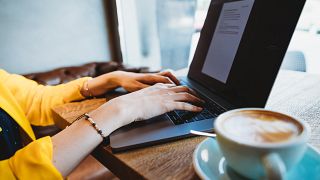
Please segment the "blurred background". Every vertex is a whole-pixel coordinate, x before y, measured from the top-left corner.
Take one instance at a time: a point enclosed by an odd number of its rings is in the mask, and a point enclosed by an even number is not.
[[[92,0],[88,1],[70,0],[57,0],[53,1],[47,0],[0,0],[0,67],[14,73],[27,73],[39,71],[44,71],[63,66],[78,65],[93,61],[119,61],[135,66],[147,66],[154,70],[171,68],[175,70],[187,67],[192,59],[206,15],[211,0],[109,0],[115,2],[115,7],[111,7],[117,11],[116,23],[109,23],[106,16],[109,12],[105,5],[108,0]],[[308,0],[305,6],[285,58],[282,68],[313,73],[319,73],[320,63],[320,0]],[[114,34],[110,33],[110,28],[116,28],[119,36],[121,56],[113,56],[112,39]]]
[[[164,68],[179,69],[188,66],[193,56],[206,15],[211,0],[117,0],[120,25],[120,36],[122,40],[122,49],[125,55],[123,60],[130,64],[143,65],[147,65],[154,68]],[[284,60],[282,68],[313,73],[320,73],[320,0],[308,0],[306,3]]]
[[[64,66],[77,65],[93,60],[102,61],[108,60],[111,56],[110,52],[109,39],[104,12],[104,5],[102,0],[78,1],[80,0],[57,0],[53,1],[49,0],[0,0],[0,67],[12,73],[26,73],[51,70],[51,69]]]

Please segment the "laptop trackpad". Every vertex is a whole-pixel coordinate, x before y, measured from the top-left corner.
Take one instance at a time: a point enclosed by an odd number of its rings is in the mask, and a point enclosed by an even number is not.
[[[150,144],[150,142],[158,140],[165,136],[166,133],[171,130],[174,125],[172,121],[168,119],[166,115],[162,115],[155,117],[148,120],[136,122],[121,128],[113,132],[110,136],[110,144],[114,151],[115,150],[122,150],[122,148],[127,149],[128,147],[132,147],[131,148],[140,146],[146,143]]]

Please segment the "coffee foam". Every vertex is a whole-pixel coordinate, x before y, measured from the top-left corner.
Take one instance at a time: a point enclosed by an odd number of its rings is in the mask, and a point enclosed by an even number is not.
[[[287,141],[298,136],[302,131],[302,126],[295,121],[296,120],[291,119],[286,116],[282,116],[274,113],[267,113],[263,111],[246,111],[240,112],[230,116],[223,121],[222,126],[223,130],[230,136],[241,140],[248,141],[254,143],[273,143]]]

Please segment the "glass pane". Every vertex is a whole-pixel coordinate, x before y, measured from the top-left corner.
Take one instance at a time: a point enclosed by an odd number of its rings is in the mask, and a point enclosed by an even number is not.
[[[156,6],[156,10],[158,33],[160,46],[161,62],[161,67],[167,69],[165,68],[179,69],[187,67],[189,56],[192,36],[195,31],[194,28],[194,20],[196,8],[196,0],[157,0]]]
[[[210,2],[210,0],[117,0],[117,6],[119,15],[121,44],[125,63],[137,66],[148,66],[155,70],[170,68],[171,69],[178,69],[186,67],[189,65],[193,57]],[[320,42],[320,0],[308,0],[303,11],[284,60],[288,67],[301,68],[308,72],[319,73],[320,63],[320,56],[319,52]]]
[[[174,70],[183,68],[188,66],[197,44],[201,28],[205,19],[210,0],[117,0],[117,5],[119,17],[119,28],[123,55],[125,63],[140,66],[148,66],[154,69],[165,69],[169,68]]]

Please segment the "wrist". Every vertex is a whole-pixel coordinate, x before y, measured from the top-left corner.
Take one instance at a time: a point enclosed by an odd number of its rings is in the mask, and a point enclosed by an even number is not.
[[[123,71],[115,71],[111,72],[107,74],[110,77],[106,78],[108,80],[108,84],[109,83],[116,87],[120,87],[122,84],[122,80],[121,76],[122,78],[124,73]]]
[[[119,77],[121,73],[121,71],[114,71],[94,78],[88,79],[90,80],[85,81],[80,91],[83,96],[86,97],[93,97],[101,95],[111,90],[115,89],[120,86],[121,82],[121,78]]]
[[[97,84],[97,88],[99,86],[97,89],[97,91],[100,91],[104,93],[117,88],[121,86],[121,81],[120,74],[121,76],[121,71],[114,71],[100,76],[96,78],[95,78],[98,83],[95,84]]]
[[[118,128],[123,126],[123,113],[121,109],[116,105],[108,103],[111,101],[109,101],[95,110],[92,111],[88,113],[97,123],[100,126],[104,133],[108,133],[109,134],[111,133]]]
[[[84,81],[80,90],[81,95],[84,97],[93,97],[93,95],[90,89],[89,85],[89,81],[93,79],[91,78],[87,79],[86,81]]]

